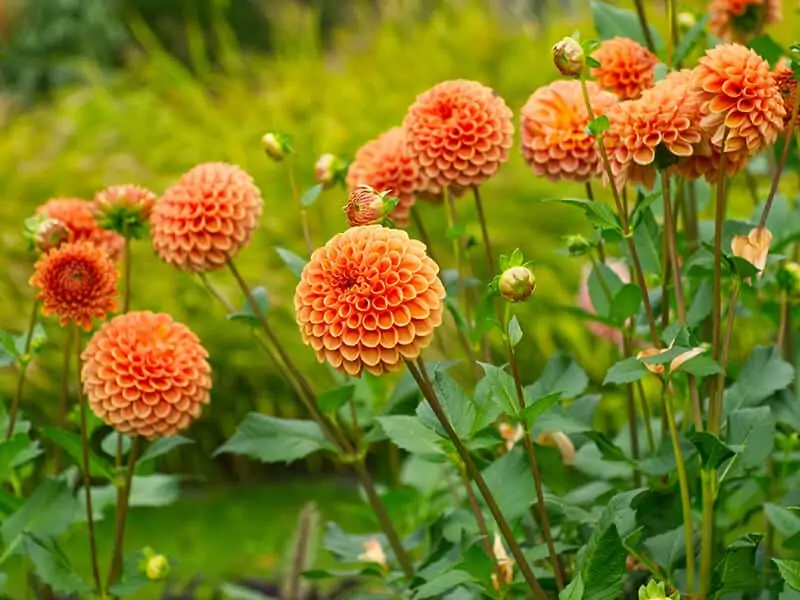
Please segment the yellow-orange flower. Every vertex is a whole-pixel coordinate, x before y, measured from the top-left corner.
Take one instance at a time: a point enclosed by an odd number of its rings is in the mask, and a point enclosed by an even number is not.
[[[610,164],[618,188],[629,182],[637,182],[649,189],[653,188],[658,168],[667,168],[671,162],[691,156],[695,145],[701,142],[701,135],[696,126],[699,110],[699,99],[690,86],[691,75],[688,69],[671,74],[652,88],[645,90],[639,99],[622,102],[611,108],[607,114],[610,125],[604,137]],[[663,163],[657,163],[657,152]]]
[[[782,21],[782,13],[781,0],[711,0],[709,11],[711,18],[709,22],[709,31],[716,36],[725,41],[733,41],[744,42],[749,35],[757,32],[765,25]]]
[[[388,192],[392,196],[400,201],[389,216],[397,226],[404,227],[408,225],[410,209],[414,202],[414,194],[418,173],[416,162],[412,160],[408,154],[404,129],[395,126],[382,134],[377,138],[368,142],[357,151],[354,159],[349,168],[346,181],[351,193],[360,185],[369,185],[378,192]]]
[[[440,83],[418,96],[415,102],[410,108],[403,124],[406,133],[409,156],[418,164],[420,179],[417,190],[428,194],[437,195],[446,187],[459,194],[466,188],[479,185],[495,173],[506,160],[513,141],[512,113],[502,98],[491,89],[477,82],[464,80],[454,80]]]
[[[707,51],[694,70],[692,83],[699,95],[701,115],[700,126],[712,146],[720,151],[729,152],[745,151],[752,155],[765,146],[773,143],[782,129],[786,111],[782,96],[768,63],[752,50],[737,44],[724,44]]]
[[[117,233],[102,229],[97,222],[93,213],[93,203],[77,198],[56,198],[50,200],[38,208],[36,212],[56,220],[60,221],[68,227],[72,233],[71,241],[89,241],[99,247],[113,260],[121,258],[124,248],[124,239]]]
[[[224,163],[203,163],[193,168],[182,176],[156,203],[151,216],[151,235],[155,251],[165,262],[182,270],[200,272],[222,268],[240,250],[248,244],[258,224],[262,211],[262,196],[250,176],[237,166]]]
[[[441,323],[444,306],[445,289],[438,277],[439,266],[426,255],[424,243],[410,239],[405,231],[373,225],[351,228],[335,236],[323,247],[316,250],[303,270],[294,298],[296,317],[304,342],[313,348],[320,362],[327,361],[340,371],[359,377],[364,370],[376,375],[400,369],[404,358],[414,360],[430,342],[435,328]]]
[[[589,120],[580,82],[560,80],[540,88],[532,94],[521,110],[521,146],[524,159],[536,175],[543,176],[555,181],[561,179],[584,182],[597,174],[600,168],[600,161],[596,139],[586,130]],[[593,112],[599,117],[617,102],[616,95],[602,90],[596,83],[588,82],[587,87]]]
[[[646,48],[628,38],[616,37],[602,42],[592,55],[601,65],[591,69],[591,75],[602,88],[617,95],[620,100],[625,100],[638,98],[644,90],[652,86],[654,82],[654,70],[658,60],[656,56]]]
[[[203,405],[208,403],[211,384],[210,367],[207,361],[208,355],[195,334],[185,325],[175,322],[169,315],[142,311],[126,313],[104,324],[92,338],[82,355],[83,363],[81,375],[84,392],[94,413],[105,422],[121,432],[153,438],[172,435],[188,426],[192,420],[199,416]]]
[[[88,241],[83,241],[66,243],[52,249],[36,262],[30,284],[38,289],[36,298],[41,301],[43,315],[57,315],[62,326],[74,322],[86,330],[90,330],[94,319],[103,319],[117,309],[117,288],[118,273],[113,262],[100,248]]]

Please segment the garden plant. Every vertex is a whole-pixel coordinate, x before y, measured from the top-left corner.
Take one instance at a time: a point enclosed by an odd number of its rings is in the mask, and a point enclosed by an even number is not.
[[[125,543],[131,503],[158,505],[166,477],[155,470],[161,456],[192,443],[192,424],[207,404],[227,401],[215,395],[211,348],[185,323],[150,309],[146,300],[147,272],[137,268],[137,257],[151,250],[180,277],[194,279],[207,290],[208,311],[259,349],[293,392],[297,419],[251,412],[214,455],[238,455],[266,463],[290,463],[316,455],[329,467],[352,475],[374,531],[353,533],[332,522],[325,524],[320,545],[337,562],[315,563],[320,511],[307,504],[286,547],[288,562],[273,590],[228,584],[219,593],[228,598],[523,598],[577,600],[747,597],[793,599],[800,595],[798,404],[796,393],[795,303],[800,294],[800,220],[798,180],[800,45],[781,47],[766,32],[783,17],[775,0],[714,0],[704,16],[680,11],[668,0],[665,30],[649,25],[646,8],[637,0],[633,10],[592,2],[596,40],[573,35],[552,42],[551,83],[533,91],[516,118],[499,91],[467,79],[446,80],[415,96],[395,126],[363,144],[351,161],[326,153],[315,163],[315,183],[296,177],[298,154],[289,132],[271,131],[261,138],[264,154],[293,190],[278,218],[291,222],[306,253],[278,252],[297,281],[292,305],[303,349],[327,369],[327,378],[305,373],[294,342],[273,326],[269,285],[253,285],[237,267],[237,254],[257,236],[264,210],[261,192],[245,169],[226,162],[201,162],[159,193],[128,183],[104,188],[88,201],[61,189],[22,224],[31,249],[31,321],[21,333],[0,332],[0,367],[16,370],[16,392],[0,418],[0,565],[21,556],[29,571],[29,598],[155,597],[152,583],[170,578],[181,558]],[[521,238],[529,235],[524,214],[512,224],[493,221],[493,206],[504,200],[484,194],[484,184],[500,170],[511,152],[520,152],[533,177],[582,184],[584,197],[552,197],[586,216],[583,230],[563,232],[563,252],[583,266],[583,283],[574,307],[557,313],[537,306],[536,266],[520,250],[493,242],[496,227]],[[574,319],[615,349],[617,357],[598,386],[590,383],[584,368],[563,351],[552,355],[540,373],[519,352],[530,319]],[[62,368],[58,409],[53,422],[38,422],[23,413],[28,373],[58,327]],[[325,241],[308,216],[322,203],[341,203],[348,226]],[[626,423],[621,429],[598,421],[595,410],[609,393],[622,397]],[[728,210],[733,178],[746,181],[753,208],[749,219]],[[87,573],[60,546],[64,534],[86,531]],[[758,329],[757,342],[740,362],[730,352],[744,324]],[[446,215],[447,229],[432,227],[418,208],[425,202]],[[104,513],[113,514],[113,539],[99,541],[94,524]],[[236,284],[241,298],[231,298],[218,284],[219,271]],[[752,174],[761,168],[771,182],[764,197]],[[398,462],[389,477],[372,458],[377,455]],[[474,206],[476,229],[462,217],[467,203]],[[264,506],[261,528],[270,528],[270,506]]]

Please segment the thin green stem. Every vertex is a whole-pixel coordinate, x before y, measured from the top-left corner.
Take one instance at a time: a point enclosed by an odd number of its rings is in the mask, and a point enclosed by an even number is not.
[[[713,564],[714,506],[715,502],[713,479],[716,475],[714,470],[701,469],[702,510],[701,549],[700,564],[699,591],[700,597],[706,597],[710,589]]]
[[[481,229],[488,270],[490,279],[494,277],[495,273],[495,265],[492,248],[482,202],[478,187],[474,186],[472,189],[476,207],[477,214]]]
[[[605,253],[604,242],[601,234],[597,243],[597,247],[598,257],[601,263],[606,263],[606,257]],[[590,180],[585,182],[585,189],[588,201],[594,202],[595,200],[593,189],[592,185]]]
[[[352,425],[354,448],[357,454],[360,450],[361,446],[361,436],[357,411],[357,407],[354,399],[352,397],[348,403],[349,405]]]
[[[555,548],[548,515],[543,493],[542,479],[534,446],[530,427],[527,423],[523,423],[523,439],[534,483],[537,501],[538,518],[534,511],[533,517],[540,525],[547,547],[555,578],[557,589],[561,591],[565,584],[558,555]],[[508,332],[508,325],[510,321],[510,304],[506,304],[504,324],[504,334],[507,351],[507,358],[515,385],[518,404],[520,411],[524,411],[526,405],[517,357]]]
[[[293,162],[290,158],[284,161],[286,167],[287,175],[293,197],[297,205],[300,214],[302,231],[303,236],[309,255],[313,253],[314,247],[310,233],[307,210],[302,204],[300,192],[296,180],[293,167]]]
[[[80,422],[82,449],[82,470],[86,509],[88,537],[93,576],[97,592],[102,596],[103,592],[99,570],[94,523],[94,518],[92,502],[90,464],[89,459],[89,443],[87,427],[87,400],[82,392],[81,383],[81,350],[82,342],[80,332],[75,330],[76,370],[80,411]],[[75,328],[74,324],[70,327]]]
[[[115,533],[111,565],[107,580],[107,589],[117,582],[122,572],[125,528],[126,524],[133,478],[140,448],[140,438],[137,436],[132,439],[130,452],[123,482],[117,482],[117,505],[115,515]],[[118,462],[122,462],[122,434],[118,432]]]
[[[469,314],[469,305],[466,286],[462,253],[462,236],[455,232],[458,222],[455,207],[455,203],[449,188],[445,187],[443,193],[448,223],[448,234],[453,237],[453,252],[458,279],[458,285],[459,299],[468,331],[471,329]]]
[[[676,24],[675,0],[666,0],[667,8],[668,33],[666,43],[666,66],[668,72],[672,70],[673,64],[673,55],[676,44],[677,31]]]
[[[502,575],[493,550],[492,540],[483,514],[476,497],[465,468],[461,464],[458,469],[465,489],[470,508],[475,518],[478,529],[486,555],[492,562],[494,575],[498,582],[498,585],[502,584]]]
[[[794,126],[797,122],[798,112],[800,108],[800,93],[796,93],[792,107],[790,125],[785,128],[785,132],[784,143],[780,158],[777,165],[776,171],[773,176],[769,194],[759,222],[759,227],[765,227],[770,210],[777,192],[779,182],[787,161],[789,150],[792,144],[794,132]]]
[[[69,380],[72,352],[74,331],[72,327],[66,327],[66,338],[64,346],[62,369],[62,375],[60,383],[60,390],[58,403],[56,424],[59,429],[65,429],[69,400]],[[54,469],[55,473],[60,473],[63,458],[63,451],[61,447],[56,444],[54,456]]]
[[[529,564],[506,519],[484,479],[471,457],[467,449],[461,441],[448,419],[424,370],[424,363],[420,360],[417,366],[406,358],[406,364],[420,390],[453,444],[471,479],[477,486],[488,507],[526,582],[537,600],[547,600],[547,596],[544,591]]]
[[[131,275],[132,267],[131,242],[130,238],[126,236],[124,239],[124,291],[122,312],[126,313],[130,310],[131,292]]]
[[[784,347],[784,340],[791,336],[791,331],[786,332],[788,328],[787,326],[789,314],[789,305],[786,291],[782,290],[780,296],[780,305],[778,331],[778,335],[776,343],[777,348],[785,358],[791,358],[791,356],[787,357],[785,356]]]
[[[428,234],[423,221],[416,206],[411,206],[411,218],[418,233],[420,239],[425,245],[428,256],[433,260],[438,263],[434,255],[434,251],[432,241]]]
[[[639,394],[645,428],[646,435],[648,442],[648,447],[651,454],[656,452],[656,448],[655,439],[652,428],[650,408],[645,394],[643,385],[640,379],[637,383],[637,390]]]
[[[667,391],[668,384],[664,383],[662,390],[662,399],[665,409],[676,462],[676,467],[679,483],[683,516],[686,553],[686,571],[687,593],[692,596],[694,588],[695,565],[694,542],[691,509],[691,503],[686,468],[680,445],[671,396]]]
[[[631,451],[633,459],[638,461],[640,457],[640,452],[634,393],[633,383],[629,383],[625,386],[626,396],[626,409],[628,420],[629,435],[631,447]],[[627,331],[623,333],[623,356],[627,358],[633,355],[631,335]],[[638,488],[641,483],[641,474],[639,469],[633,469],[633,479],[634,487]]]
[[[655,54],[656,49],[649,25],[646,16],[643,0],[634,0],[636,11],[648,49]]]
[[[31,359],[30,354],[33,336],[36,326],[38,320],[39,308],[38,302],[34,300],[32,312],[26,337],[23,352],[19,358],[20,366],[20,371],[16,390],[8,416],[8,423],[5,437],[6,441],[10,440],[13,434],[21,400],[23,396],[26,380],[27,370]]]

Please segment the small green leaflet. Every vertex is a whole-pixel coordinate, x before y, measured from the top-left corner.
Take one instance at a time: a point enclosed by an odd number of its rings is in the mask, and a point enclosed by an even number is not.
[[[323,184],[318,184],[306,190],[302,195],[300,201],[302,207],[306,208],[314,204],[317,200],[321,194],[324,188]]]
[[[513,315],[509,322],[508,327],[508,331],[509,341],[512,347],[515,347],[521,340],[523,336],[523,332],[517,316]]]
[[[599,229],[616,231],[621,233],[622,229],[618,219],[609,205],[584,199],[568,198],[562,199],[556,199],[546,200],[546,202],[556,202],[580,207],[584,210],[590,223]]]
[[[296,254],[282,247],[275,247],[276,251],[286,266],[298,277],[300,277],[307,261]]]
[[[259,319],[250,302],[246,298],[243,306],[239,312],[231,313],[226,317],[230,320],[240,320],[245,321],[254,326],[258,326]],[[251,290],[252,295],[259,312],[264,316],[268,313],[269,307],[269,299],[266,290],[262,285]]]

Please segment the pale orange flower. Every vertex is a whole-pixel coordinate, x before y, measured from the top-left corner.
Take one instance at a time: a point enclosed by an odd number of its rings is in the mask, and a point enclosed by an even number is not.
[[[780,22],[782,18],[781,0],[711,0],[709,11],[711,18],[709,22],[709,31],[724,41],[745,42],[749,36],[761,30],[764,25]]]
[[[732,253],[736,256],[745,259],[756,267],[759,271],[758,277],[760,278],[765,268],[771,242],[773,237],[768,228],[755,227],[746,235],[734,235],[731,241]]]
[[[670,362],[670,373],[676,372],[686,362],[705,352],[704,348],[697,347],[688,350],[675,357]],[[671,350],[672,346],[663,349],[649,348],[640,351],[637,355],[637,359],[641,359],[659,355]],[[646,368],[652,373],[661,376],[665,375],[666,371],[664,364],[655,364],[643,363]]]
[[[349,168],[346,181],[351,193],[361,184],[369,185],[379,192],[388,192],[400,201],[389,216],[398,227],[408,226],[410,210],[414,202],[414,193],[418,175],[417,165],[408,154],[404,129],[395,126],[360,148]]]
[[[628,38],[616,37],[602,42],[591,56],[600,63],[599,67],[592,68],[590,72],[592,76],[602,88],[617,95],[621,101],[638,98],[644,90],[652,86],[654,82],[654,70],[658,60],[656,56],[646,48]]]
[[[113,260],[117,260],[121,258],[124,248],[124,238],[115,232],[105,230],[100,227],[93,214],[93,204],[85,200],[76,198],[54,198],[37,208],[37,213],[62,222],[72,231],[72,241],[89,241],[99,247]]]
[[[154,248],[159,257],[170,265],[185,271],[202,272],[221,268],[243,248],[248,244],[258,224],[262,211],[262,196],[250,176],[237,166],[224,163],[204,163],[193,168],[182,176],[155,205],[151,218],[151,236]]]
[[[498,432],[505,442],[505,446],[507,451],[511,450],[519,440],[521,440],[524,434],[524,430],[521,424],[512,425],[504,422],[498,425]]]
[[[364,552],[358,557],[359,561],[373,563],[379,565],[384,570],[388,570],[388,561],[382,546],[378,538],[369,538],[363,542]]]
[[[106,228],[121,232],[124,224],[134,227],[140,227],[148,222],[157,198],[153,192],[141,186],[130,184],[124,184],[107,187],[96,194],[94,202],[94,210],[101,225]],[[131,224],[126,221],[133,221]]]
[[[536,438],[536,443],[543,446],[548,446],[557,448],[561,456],[562,463],[566,466],[570,466],[574,465],[576,451],[573,443],[569,436],[560,431],[544,431]]]
[[[326,361],[339,370],[353,376],[360,376],[364,369],[375,376],[402,368],[403,359],[415,359],[431,341],[434,329],[441,323],[444,307],[445,289],[438,277],[439,266],[425,254],[425,244],[409,238],[405,231],[373,225],[351,228],[335,236],[323,247],[316,250],[303,270],[294,298],[296,317],[304,342],[313,348],[320,362]]]
[[[207,361],[208,354],[195,334],[184,325],[176,322],[167,314],[142,311],[121,315],[104,324],[92,338],[82,354],[83,364],[81,374],[83,390],[94,413],[105,422],[121,432],[152,438],[170,436],[187,427],[200,413],[203,405],[209,403],[209,391],[211,387],[210,367]]]
[[[622,102],[611,108],[607,114],[610,125],[604,137],[611,168],[618,189],[629,183],[640,183],[649,190],[653,188],[659,167],[666,167],[656,162],[657,151],[662,150],[661,158],[668,157],[675,161],[691,156],[695,145],[701,142],[701,135],[696,126],[700,106],[697,95],[690,88],[691,74],[687,69],[671,74],[652,88],[645,90],[639,99]]]
[[[555,181],[561,179],[582,182],[587,181],[598,173],[601,167],[596,138],[586,130],[589,118],[579,81],[560,80],[540,88],[532,94],[521,110],[521,146],[524,159],[536,175],[543,176]],[[588,82],[587,87],[593,112],[599,117],[618,101],[615,95],[602,90],[596,83]]]
[[[88,331],[92,327],[93,319],[103,319],[117,309],[117,288],[118,272],[113,262],[100,248],[88,241],[66,243],[52,249],[36,262],[30,284],[38,289],[36,297],[42,304],[42,314],[47,315],[57,315],[62,326],[72,322]]]
[[[774,142],[782,128],[786,111],[782,96],[768,63],[752,50],[737,44],[724,44],[707,51],[693,72],[693,85],[699,94],[701,115],[700,126],[714,148],[726,152],[746,151],[751,155]],[[724,149],[722,145],[727,131]]]
[[[458,194],[467,188],[479,185],[492,176],[507,159],[509,149],[513,143],[512,113],[502,98],[491,89],[477,82],[464,80],[454,80],[440,83],[418,96],[415,103],[410,107],[403,124],[406,134],[409,156],[419,165],[419,178],[418,191],[438,196],[445,187]]]
[[[498,579],[498,573],[493,572],[491,576],[493,587],[499,591],[504,585],[510,585],[513,581],[514,562],[508,553],[499,534],[495,533],[492,550],[497,564],[499,575]]]

